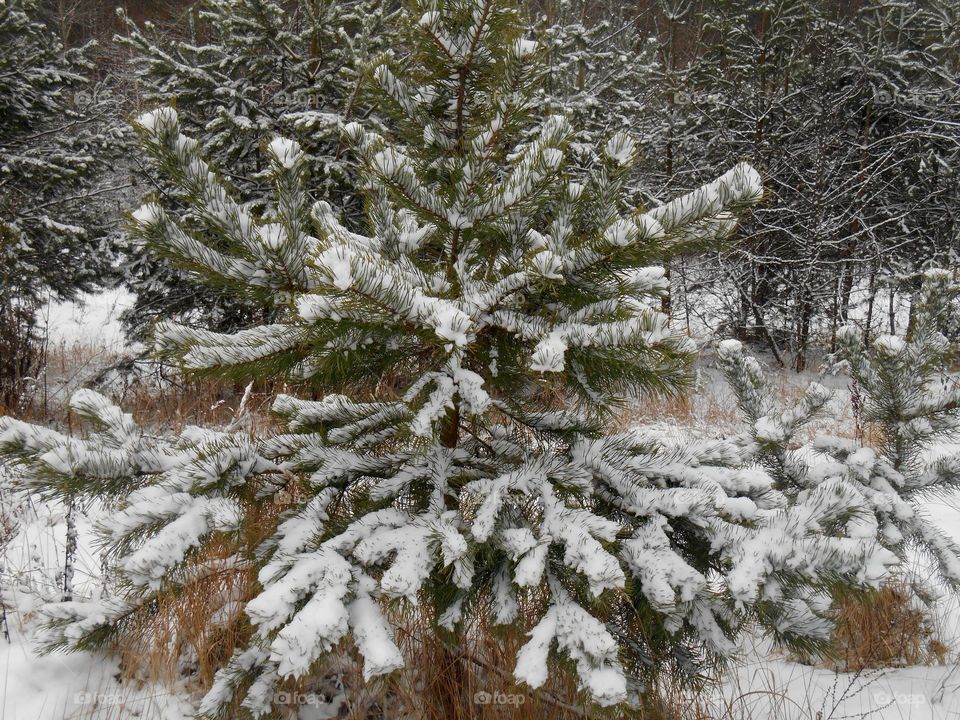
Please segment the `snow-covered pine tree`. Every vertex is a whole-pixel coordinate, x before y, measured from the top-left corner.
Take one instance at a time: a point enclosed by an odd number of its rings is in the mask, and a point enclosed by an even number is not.
[[[576,147],[592,162],[597,160],[593,155],[601,140],[616,131],[625,131],[640,136],[638,124],[646,103],[647,81],[655,63],[651,49],[638,34],[635,20],[621,3],[594,3],[587,0],[561,0],[545,4],[543,13],[533,19],[532,35],[544,46],[545,77],[537,91],[543,115],[566,114],[574,128]]]
[[[112,258],[106,238],[114,227],[98,202],[111,188],[95,184],[112,143],[101,131],[103,106],[88,78],[92,68],[87,58],[89,47],[64,49],[54,32],[37,20],[40,13],[34,0],[10,0],[0,5],[0,404],[15,408],[23,381],[39,372],[36,309],[47,293],[66,299],[102,280]]]
[[[517,680],[541,688],[556,657],[565,657],[585,690],[602,706],[632,701],[656,673],[676,669],[695,674],[698,658],[728,656],[743,625],[758,619],[782,641],[807,646],[830,633],[820,611],[832,583],[875,583],[896,559],[873,538],[850,537],[842,520],[857,510],[839,482],[791,499],[726,440],[671,445],[640,430],[609,432],[604,422],[626,395],[683,389],[693,348],[655,307],[663,285],[662,258],[733,231],[733,214],[762,198],[760,177],[741,164],[698,190],[657,208],[630,208],[621,201],[636,145],[624,133],[610,136],[589,179],[573,181],[565,169],[569,122],[555,115],[527,131],[540,50],[521,36],[518,12],[505,0],[412,2],[404,71],[386,62],[371,73],[395,118],[391,137],[351,123],[343,131],[362,166],[368,221],[363,231],[350,231],[327,202],[307,205],[306,155],[297,142],[277,137],[266,148],[277,196],[275,212],[260,218],[237,203],[168,107],[147,113],[136,121],[149,152],[192,204],[187,219],[151,200],[133,214],[135,230],[211,282],[289,308],[281,322],[226,335],[167,322],[157,330],[158,347],[188,370],[230,378],[279,376],[326,393],[320,401],[278,396],[273,407],[290,431],[258,441],[239,431],[158,441],[101,398],[83,392],[74,405],[101,428],[83,441],[8,419],[0,420],[0,452],[21,462],[37,487],[52,495],[110,495],[122,505],[104,532],[128,592],[116,602],[51,606],[52,642],[67,646],[102,643],[138,613],[149,612],[158,591],[175,590],[207,570],[197,566],[211,537],[238,549],[230,561],[256,567],[261,592],[244,606],[254,632],[218,675],[201,708],[208,715],[225,714],[236,696],[254,716],[269,715],[275,690],[320,668],[329,651],[350,635],[364,659],[365,678],[387,674],[404,664],[391,628],[397,604],[420,613],[452,647],[471,642],[462,629],[477,616],[530,633],[513,669]],[[250,544],[255,507],[281,495],[292,504],[266,542]],[[470,653],[450,653],[456,663],[470,662]]]
[[[957,350],[942,333],[957,317],[955,304],[960,292],[955,275],[943,270],[927,270],[912,309],[912,324],[906,336],[883,335],[869,349],[864,346],[862,329],[848,324],[838,333],[840,365],[849,372],[861,415],[859,421],[868,432],[853,439],[817,435],[810,444],[797,440],[798,431],[825,410],[833,394],[820,383],[812,383],[802,399],[793,407],[782,407],[756,359],[745,355],[741,344],[731,340],[721,343],[717,357],[750,428],[739,443],[749,457],[756,459],[774,480],[774,487],[795,501],[831,486],[850,496],[855,513],[839,519],[849,536],[876,539],[903,558],[909,548],[917,549],[933,560],[939,579],[950,588],[960,588],[960,547],[925,516],[916,502],[960,486],[960,453],[939,454],[933,444],[960,437],[960,388],[947,371],[947,362]],[[864,443],[864,434],[876,442]]]
[[[355,191],[356,177],[344,157],[340,130],[348,117],[370,117],[372,107],[359,92],[362,73],[375,56],[394,47],[393,12],[389,0],[206,0],[184,11],[183,30],[173,33],[148,23],[141,27],[125,17],[127,32],[116,40],[131,51],[130,64],[142,102],[150,107],[175,103],[183,126],[199,142],[204,154],[217,158],[239,202],[249,203],[254,212],[264,212],[270,203],[271,180],[259,149],[262,143],[279,133],[299,140],[313,181],[307,191],[312,199],[324,199],[343,209],[344,222],[352,228],[362,220],[363,210]],[[132,257],[127,269],[130,286],[138,296],[125,325],[138,336],[148,333],[155,320],[175,316],[202,320],[210,328],[234,330],[264,317],[261,310],[207,289],[183,283],[175,269],[148,253]]]

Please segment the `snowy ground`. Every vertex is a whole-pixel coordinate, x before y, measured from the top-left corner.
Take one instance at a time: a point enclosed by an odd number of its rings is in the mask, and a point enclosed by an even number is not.
[[[169,720],[192,717],[190,700],[162,687],[119,684],[117,660],[87,653],[38,657],[31,635],[34,628],[34,610],[43,601],[59,599],[66,532],[64,507],[40,502],[18,490],[13,478],[0,469],[0,597],[7,609],[5,618],[9,639],[0,636],[0,717],[4,720],[63,720],[67,718]],[[883,720],[960,720],[960,605],[955,597],[942,601],[937,611],[942,640],[952,647],[948,664],[843,674],[790,662],[762,645],[745,649],[743,658],[711,696],[720,716],[736,720],[765,719],[838,720],[871,716]],[[95,357],[115,357],[123,351],[118,315],[131,299],[123,292],[101,295],[84,307],[52,305],[47,312],[53,343],[65,348],[82,344]],[[697,401],[683,421],[658,422],[655,431],[676,436],[686,432],[721,432],[731,398],[713,372],[703,371],[700,390],[704,399]],[[101,592],[100,561],[90,532],[98,511],[94,507],[78,517],[79,551],[74,585],[77,596],[96,596]],[[925,509],[941,527],[960,539],[960,497],[927,502]],[[842,379],[827,379],[838,391],[836,410],[845,407]],[[657,410],[638,408],[639,421],[657,417]],[[801,386],[810,378],[784,377],[786,384]],[[77,384],[74,376],[63,388]]]
[[[99,349],[105,352],[120,352],[125,348],[125,341],[119,316],[133,305],[134,296],[122,287],[91,295],[82,296],[78,302],[62,303],[50,302],[41,311],[50,344],[56,346],[63,344],[69,346],[77,344],[86,345],[93,349]]]
[[[73,392],[104,369],[113,366],[129,349],[125,341],[120,317],[124,310],[132,306],[134,297],[124,289],[118,289],[81,297],[77,302],[64,303],[49,302],[40,309],[39,320],[47,335],[46,354],[46,371],[37,380],[35,396],[43,407],[53,411],[64,406]]]
[[[33,634],[36,629],[34,611],[42,602],[59,600],[61,596],[66,538],[66,510],[60,503],[44,503],[18,490],[10,474],[0,468],[0,599],[6,608],[5,621],[9,638],[0,638],[0,719],[11,720],[115,719],[174,720],[190,717],[191,706],[165,689],[152,686],[138,688],[116,682],[118,660],[88,653],[41,655],[36,654]],[[77,515],[78,545],[73,586],[77,597],[97,597],[101,592],[101,562],[95,547],[92,529],[98,515],[97,508]]]

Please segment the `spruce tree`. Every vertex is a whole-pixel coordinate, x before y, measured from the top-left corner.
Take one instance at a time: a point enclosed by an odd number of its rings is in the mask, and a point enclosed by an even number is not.
[[[624,186],[637,151],[633,139],[621,132],[608,137],[588,178],[572,179],[566,164],[572,129],[565,117],[553,116],[530,128],[541,49],[521,36],[519,13],[505,0],[412,2],[402,67],[386,61],[370,73],[393,120],[389,135],[353,122],[343,132],[360,165],[367,222],[350,230],[328,202],[308,203],[308,157],[296,141],[277,137],[264,148],[277,199],[268,215],[255,215],[234,197],[169,106],[144,114],[135,122],[148,151],[191,207],[183,214],[150,199],[131,218],[136,232],[209,283],[286,309],[280,321],[227,334],[170,322],[157,328],[157,349],[189,371],[235,380],[277,376],[324,396],[319,401],[279,395],[272,406],[288,431],[261,439],[236,428],[157,438],[101,397],[84,390],[73,405],[95,428],[83,441],[7,418],[0,420],[0,452],[20,463],[36,488],[50,496],[101,497],[119,505],[103,532],[125,592],[109,602],[59,604],[47,608],[52,646],[89,647],[105,642],[155,610],[159,593],[179,593],[207,571],[210,542],[233,550],[216,562],[257,569],[258,594],[244,606],[250,637],[219,673],[200,710],[206,715],[226,714],[237,696],[253,716],[269,715],[276,690],[319,669],[332,649],[352,636],[368,679],[393,672],[405,662],[393,638],[397,607],[417,611],[453,649],[471,641],[464,629],[476,617],[530,633],[517,657],[513,676],[535,689],[543,686],[556,659],[565,657],[585,692],[603,706],[632,702],[660,672],[697,673],[698,661],[732,654],[738,632],[757,619],[781,641],[808,648],[830,634],[822,603],[833,585],[876,583],[896,559],[875,539],[851,533],[843,521],[858,509],[834,484],[792,497],[730,441],[670,443],[641,430],[611,431],[608,422],[627,396],[685,389],[694,348],[657,309],[666,257],[731,234],[737,213],[763,197],[759,175],[742,163],[696,191],[653,209],[626,206]],[[281,499],[289,505],[263,538],[264,504]]]
[[[110,232],[116,228],[99,202],[111,189],[112,182],[102,174],[115,143],[102,132],[104,104],[90,80],[89,46],[65,50],[53,31],[38,21],[39,11],[33,0],[11,0],[0,5],[0,405],[15,406],[23,390],[23,382],[39,373],[39,338],[36,317],[38,307],[48,294],[60,299],[72,297],[102,280],[112,261]]]

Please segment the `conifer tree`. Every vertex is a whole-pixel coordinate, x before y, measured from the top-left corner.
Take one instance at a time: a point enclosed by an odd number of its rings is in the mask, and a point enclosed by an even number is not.
[[[59,298],[70,298],[101,280],[112,259],[108,239],[113,226],[97,200],[110,190],[109,183],[94,187],[113,144],[101,131],[103,107],[89,80],[92,67],[87,58],[89,47],[65,49],[52,31],[38,21],[38,9],[33,0],[11,0],[0,5],[0,404],[15,406],[23,381],[39,372],[36,311],[48,292]]]
[[[255,212],[265,212],[270,204],[271,180],[259,147],[278,133],[299,140],[313,179],[307,191],[312,199],[325,199],[343,210],[345,222],[352,227],[362,220],[362,207],[355,192],[356,178],[341,146],[341,129],[349,117],[370,117],[372,108],[360,92],[360,78],[366,65],[380,53],[392,49],[392,11],[389,0],[297,0],[291,3],[272,0],[205,0],[183,13],[183,29],[176,35],[147,23],[141,28],[125,17],[127,33],[116,40],[131,52],[130,64],[141,100],[147,107],[175,102],[183,127],[198,141],[204,154],[218,158],[232,191]],[[243,303],[207,288],[183,283],[176,269],[149,253],[132,257],[127,267],[130,288],[137,294],[136,304],[126,317],[126,324],[138,336],[149,332],[155,319],[167,317],[200,318],[211,328],[233,330],[265,317],[263,307]]]
[[[831,486],[851,495],[856,512],[842,520],[853,537],[876,538],[903,558],[910,547],[919,550],[932,559],[939,579],[948,587],[960,589],[960,546],[925,517],[916,501],[956,490],[960,483],[960,453],[929,457],[934,442],[955,439],[960,435],[960,388],[948,372],[948,362],[957,349],[944,335],[955,327],[960,286],[952,273],[937,269],[926,271],[913,307],[911,326],[906,336],[881,335],[869,349],[864,346],[862,329],[851,323],[838,332],[840,366],[849,373],[858,432],[854,439],[817,435],[812,442],[813,460],[806,455],[807,444],[798,440],[798,432],[824,411],[833,394],[819,383],[812,383],[801,401],[791,408],[781,406],[756,360],[743,354],[742,344],[731,340],[720,343],[719,362],[750,427],[739,443],[747,455],[760,462],[774,480],[776,489],[796,499]],[[873,444],[865,442],[866,435],[877,439]]]
[[[656,64],[649,48],[638,34],[635,21],[627,8],[618,3],[600,5],[584,0],[561,0],[548,5],[548,11],[533,19],[533,34],[543,46],[545,77],[535,92],[542,98],[539,105],[544,115],[567,114],[576,134],[574,148],[587,156],[586,161],[591,163],[598,158],[591,156],[604,138],[616,131],[627,131],[638,137],[640,119],[649,100],[648,82]]]
[[[651,677],[673,669],[695,674],[699,660],[730,655],[738,630],[757,619],[781,641],[808,648],[829,635],[822,602],[832,584],[876,583],[896,559],[876,538],[861,537],[842,521],[857,510],[839,482],[791,497],[729,441],[670,444],[640,430],[610,431],[606,422],[624,398],[637,393],[675,393],[685,388],[693,347],[656,308],[665,282],[659,261],[733,232],[734,215],[763,197],[759,175],[743,163],[694,192],[651,209],[626,206],[624,188],[637,147],[623,132],[606,139],[590,177],[573,180],[565,167],[572,128],[558,115],[529,128],[541,49],[522,37],[518,12],[505,0],[411,2],[403,66],[384,61],[371,74],[393,119],[389,135],[352,122],[343,134],[360,161],[367,224],[350,230],[328,202],[308,203],[307,155],[296,141],[277,137],[265,149],[276,194],[275,209],[261,217],[239,203],[167,106],[140,116],[136,124],[150,154],[191,205],[184,215],[151,199],[131,217],[136,232],[209,282],[286,310],[280,321],[228,334],[168,322],[157,329],[157,348],[189,371],[233,379],[279,376],[324,395],[319,401],[279,395],[273,406],[288,432],[260,439],[234,428],[223,432],[187,430],[178,438],[154,438],[103,398],[85,391],[74,398],[74,409],[96,426],[84,441],[10,419],[0,420],[0,452],[21,463],[37,488],[49,495],[114,499],[120,507],[103,531],[126,592],[113,602],[58,604],[47,609],[53,646],[89,647],[106,641],[155,607],[158,593],[177,593],[204,571],[204,547],[213,538],[237,551],[221,562],[256,567],[259,593],[245,605],[249,640],[225,665],[201,706],[204,715],[226,714],[236,696],[253,716],[269,715],[275,691],[319,668],[330,651],[350,635],[363,658],[366,679],[387,674],[404,664],[391,627],[397,605],[418,611],[452,647],[469,641],[463,629],[476,616],[530,633],[517,657],[513,676],[535,689],[544,685],[555,658],[566,658],[586,692],[601,706],[635,701]],[[257,508],[282,494],[290,504],[264,542]]]

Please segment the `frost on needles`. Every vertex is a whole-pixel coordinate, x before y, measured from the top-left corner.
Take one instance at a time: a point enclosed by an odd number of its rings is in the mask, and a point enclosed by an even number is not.
[[[698,659],[727,656],[739,631],[756,619],[783,641],[809,647],[830,633],[824,610],[834,584],[876,584],[896,560],[879,535],[851,522],[847,474],[798,494],[785,487],[775,468],[756,466],[753,447],[733,440],[668,443],[639,429],[611,433],[607,420],[629,395],[682,391],[694,349],[657,309],[667,281],[657,263],[732,233],[735,215],[763,197],[759,174],[745,163],[667,205],[634,208],[626,182],[637,145],[624,134],[606,139],[588,175],[566,171],[571,127],[561,115],[530,126],[541,51],[520,38],[518,13],[503,1],[413,3],[404,71],[386,61],[369,74],[394,120],[389,136],[355,123],[345,127],[343,140],[360,167],[368,220],[363,232],[347,227],[331,204],[306,202],[307,159],[297,142],[270,138],[263,146],[277,194],[267,215],[252,215],[180,128],[173,108],[156,109],[135,122],[147,150],[192,206],[184,217],[152,198],[130,218],[134,231],[210,284],[286,310],[282,322],[224,335],[170,322],[156,328],[157,350],[189,371],[235,380],[275,377],[323,395],[318,401],[280,394],[272,407],[288,431],[262,438],[234,428],[223,431],[188,429],[176,438],[154,438],[106,400],[87,391],[74,398],[75,409],[97,427],[83,440],[9,419],[0,420],[0,452],[22,463],[36,487],[47,494],[114,501],[119,512],[103,532],[125,592],[114,602],[50,606],[50,642],[58,647],[103,643],[153,606],[158,594],[183,588],[203,568],[208,542],[235,550],[219,561],[256,569],[257,593],[244,607],[250,639],[220,671],[200,710],[209,717],[226,713],[236,697],[253,716],[269,716],[275,690],[316,670],[349,636],[363,657],[365,678],[389,674],[405,662],[393,636],[397,609],[415,607],[451,645],[464,641],[464,626],[482,614],[490,625],[516,625],[528,634],[512,673],[532,688],[544,685],[557,654],[568,658],[584,689],[602,706],[631,702],[656,673],[675,667],[694,674]],[[286,502],[262,541],[265,506]]]

